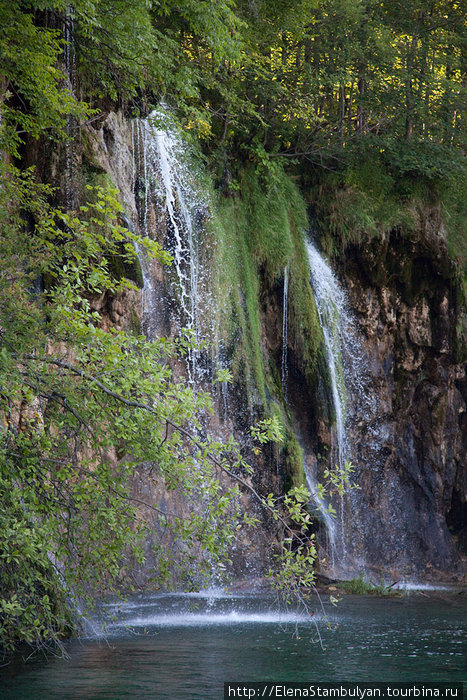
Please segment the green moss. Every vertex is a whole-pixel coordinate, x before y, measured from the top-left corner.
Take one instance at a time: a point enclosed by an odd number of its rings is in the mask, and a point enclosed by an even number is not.
[[[341,255],[349,244],[362,245],[373,237],[385,237],[395,230],[410,238],[421,235],[424,213],[438,210],[445,226],[448,248],[451,258],[455,260],[465,288],[467,281],[467,241],[465,235],[466,205],[465,188],[465,171],[462,167],[449,169],[448,175],[444,177],[431,173],[417,173],[405,164],[403,168],[399,167],[401,154],[396,157],[394,150],[375,145],[369,150],[346,154],[346,167],[336,172],[321,173],[311,177],[309,184],[309,201],[314,210],[321,247],[327,255],[331,257]],[[410,277],[411,270],[406,269],[403,273]]]
[[[302,450],[295,433],[293,430],[288,429],[286,432],[286,437],[283,452],[284,461],[286,468],[289,483],[285,485],[288,487],[299,486],[306,485],[306,478],[304,470],[304,463]]]
[[[218,200],[218,214],[211,222],[215,243],[215,266],[211,267],[212,273],[211,283],[216,292],[216,334],[226,349],[226,353],[230,359],[235,380],[245,387],[249,400],[265,402],[265,387],[261,343],[259,304],[260,282],[257,268],[249,247],[249,228],[247,214],[240,200]]]
[[[132,334],[138,336],[142,334],[142,330],[141,321],[135,309],[131,306],[129,317],[129,329]]]
[[[278,418],[284,438],[283,442],[278,447],[278,458],[285,468],[285,482],[284,487],[286,492],[292,487],[306,485],[306,478],[304,470],[304,461],[302,449],[299,443],[295,432],[285,411],[285,406],[277,401],[270,401],[268,407],[268,412],[269,416]]]
[[[281,176],[265,182],[252,169],[248,168],[241,172],[239,190],[235,197],[216,197],[216,212],[209,224],[213,241],[214,258],[212,286],[216,290],[217,304],[217,335],[222,341],[230,358],[235,379],[245,387],[251,403],[266,403],[266,393],[260,310],[260,295],[264,277],[272,279],[278,276],[290,260],[293,248],[291,231],[294,220],[301,215],[303,221],[305,208],[298,192],[289,178],[282,171]]]
[[[126,260],[123,256],[126,254],[122,243],[121,248],[122,255],[112,255],[108,257],[109,269],[113,276],[118,280],[125,278],[135,283],[140,290],[144,287],[144,283],[142,271],[140,263],[137,257],[130,261]]]
[[[312,183],[310,194],[310,200],[315,209],[317,223],[323,250],[330,256],[338,255],[351,243],[359,244],[376,236],[383,236],[393,230],[400,230],[410,236],[420,227],[419,211],[426,207],[436,205],[436,190],[428,179],[421,177],[415,178],[409,173],[401,174],[396,172],[388,164],[383,151],[374,150],[370,153],[362,153],[348,160],[346,168],[337,172],[320,175],[319,181]]]
[[[249,248],[255,259],[258,267],[263,268],[266,278],[270,281],[281,275],[285,266],[289,264],[294,255],[294,233],[307,227],[307,217],[305,203],[293,181],[283,171],[276,169],[265,182],[253,169],[248,169],[242,174],[240,188],[242,204],[245,210],[248,227],[247,237]]]
[[[455,273],[462,286],[464,296],[467,289],[467,237],[465,234],[465,226],[467,218],[467,199],[465,195],[465,178],[460,177],[458,182],[450,184],[441,192],[440,197],[442,207],[442,214],[447,230],[447,239],[448,249],[451,256],[457,263]]]
[[[216,210],[207,227],[213,253],[209,266],[212,271],[212,285],[216,292],[217,303],[216,334],[221,341],[230,360],[235,380],[244,386],[251,404],[258,402],[264,405],[266,400],[266,372],[269,362],[262,347],[261,295],[266,285],[271,289],[289,265],[289,325],[291,338],[302,361],[304,373],[311,384],[316,382],[320,353],[324,353],[323,339],[315,304],[309,281],[309,266],[302,233],[307,223],[306,205],[297,187],[291,178],[278,168],[266,179],[249,167],[240,172],[237,192],[233,197],[217,196]],[[280,397],[280,383],[273,380],[271,391]]]
[[[87,201],[89,198],[89,191],[87,190],[87,186],[94,187],[110,187],[115,188],[115,184],[110,174],[106,171],[98,164],[91,160],[84,158],[80,169],[80,176],[81,180],[80,185],[82,192],[81,197],[83,201]]]
[[[375,236],[381,236],[394,229],[402,230],[411,233],[416,229],[418,222],[416,210],[417,203],[415,199],[408,201],[402,200],[391,191],[386,197],[382,197],[378,190],[376,194],[370,190],[363,189],[364,185],[355,178],[348,183],[344,180],[336,186],[323,184],[314,191],[314,202],[320,237],[321,246],[325,253],[331,257],[342,253],[348,245],[353,243],[359,245]]]

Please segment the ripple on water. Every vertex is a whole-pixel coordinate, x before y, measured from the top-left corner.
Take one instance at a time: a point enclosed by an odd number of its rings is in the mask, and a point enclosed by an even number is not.
[[[127,602],[140,605],[110,624],[115,625],[106,644],[101,640],[68,643],[69,660],[38,658],[25,665],[20,659],[8,669],[1,669],[1,700],[59,700],[150,698],[161,700],[215,700],[222,696],[223,682],[227,680],[322,682],[357,681],[463,681],[462,633],[465,628],[466,602],[453,597],[446,602],[411,597],[403,600],[344,597],[337,609],[329,607],[336,624],[327,629],[325,618],[319,617],[317,626],[300,611],[275,608],[272,601],[264,596],[248,596],[235,600],[220,597],[212,603],[201,598],[196,601],[183,596],[152,598],[153,610],[147,607],[149,601],[141,596]],[[124,626],[129,623],[143,624],[132,631]],[[195,601],[200,607],[190,614],[189,607]]]

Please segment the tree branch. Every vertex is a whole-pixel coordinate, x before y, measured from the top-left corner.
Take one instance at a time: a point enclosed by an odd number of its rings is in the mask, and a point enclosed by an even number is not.
[[[227,467],[213,454],[205,449],[207,447],[194,437],[190,432],[167,417],[161,417],[159,413],[150,405],[142,402],[127,398],[109,388],[94,376],[90,375],[66,361],[51,357],[47,357],[39,358],[32,355],[25,355],[24,359],[51,364],[61,368],[69,370],[72,374],[92,383],[102,390],[106,394],[125,406],[142,409],[154,415],[163,420],[175,430],[200,450],[206,453],[207,458],[217,467],[231,479],[240,484],[251,493],[264,509],[270,512],[274,519],[280,522],[283,527],[292,537],[296,538],[296,532],[279,513],[264,500],[252,485],[247,482],[243,477],[234,473]]]

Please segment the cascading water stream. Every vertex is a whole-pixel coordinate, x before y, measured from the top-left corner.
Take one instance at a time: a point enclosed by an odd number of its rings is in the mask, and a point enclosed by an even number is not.
[[[210,210],[210,197],[201,189],[199,173],[181,136],[176,127],[169,111],[162,106],[145,119],[134,120],[132,127],[133,161],[131,170],[138,215],[138,228],[141,233],[150,238],[156,237],[164,248],[173,256],[173,262],[162,274],[141,250],[137,251],[143,274],[143,316],[147,337],[152,338],[159,334],[161,326],[170,318],[170,334],[185,333],[196,346],[187,350],[186,367],[189,383],[194,390],[204,389],[209,370],[201,343],[205,341],[214,352],[211,358],[213,368],[228,371],[228,364],[216,335],[216,314],[209,267],[201,258],[201,248],[205,231],[204,225]],[[209,485],[200,466],[195,459],[192,468],[200,486],[198,505],[201,513],[204,504],[209,502]],[[220,386],[224,412],[223,421],[229,425],[230,415],[228,407],[228,384],[225,380]],[[211,584],[222,580],[222,570],[216,565],[212,573]]]
[[[311,282],[324,338],[335,419],[332,435],[336,443],[332,444],[331,457],[333,465],[337,464],[339,468],[343,468],[348,455],[348,443],[345,429],[346,417],[346,390],[342,352],[343,340],[342,330],[344,321],[347,317],[345,296],[332,271],[313,244],[307,241],[307,252],[310,266]],[[329,524],[332,518],[328,515],[326,524],[327,528],[333,569],[338,565],[345,568],[346,562],[346,552],[344,522],[344,505],[342,497],[339,504],[338,523]]]
[[[71,9],[67,8],[65,15],[63,31],[63,38],[65,43],[64,50],[65,71],[68,79],[70,94],[74,94],[76,79],[76,66],[75,33],[74,18]],[[66,206],[68,210],[73,209],[75,205],[74,199],[74,195],[71,184],[75,180],[74,163],[74,145],[73,132],[74,120],[69,114],[66,121],[66,131],[67,139],[64,146],[65,154],[65,178],[64,189]]]
[[[133,127],[134,177],[134,186],[138,196],[140,227],[144,234],[150,236],[151,212],[152,207],[165,214],[171,240],[170,251],[173,256],[173,266],[177,280],[176,289],[177,305],[172,311],[178,326],[187,330],[197,344],[200,340],[200,314],[211,302],[202,278],[204,273],[201,268],[198,251],[199,222],[205,214],[208,204],[194,184],[193,175],[188,165],[183,143],[175,129],[170,127],[169,113],[162,108],[152,113],[147,119],[136,121]],[[145,284],[144,293],[144,313],[153,314],[155,305],[150,272],[147,261],[140,256]],[[188,354],[187,367],[190,383],[195,384],[201,377],[202,371],[199,365],[199,353],[197,349],[191,349]],[[169,125],[164,128],[158,126],[161,122]]]
[[[361,415],[368,416],[372,411],[372,401],[367,394],[367,362],[356,322],[351,312],[345,291],[342,288],[332,270],[310,240],[306,242],[310,271],[311,282],[324,338],[334,413],[333,440],[331,455],[332,464],[343,469],[346,462],[353,460],[353,445],[348,431],[357,415],[357,402]],[[338,506],[338,519],[330,525],[328,516],[327,524],[333,568],[345,572],[348,567],[347,554],[345,504],[345,497],[341,497]],[[315,480],[310,476],[311,485]]]
[[[335,418],[335,433],[336,443],[332,459],[342,468],[348,454],[348,447],[345,429],[347,407],[346,402],[347,395],[343,357],[344,330],[350,321],[345,295],[332,271],[313,244],[308,241],[307,248],[311,277],[311,281],[324,338],[326,350]]]
[[[287,361],[288,339],[288,298],[289,276],[289,268],[287,265],[284,270],[283,308],[282,325],[282,347],[281,370],[281,376],[282,388],[285,399],[287,400]]]
[[[179,163],[176,158],[176,148],[177,144],[173,137],[166,132],[156,131],[153,136],[159,159],[160,171],[165,192],[165,207],[171,223],[175,240],[174,253],[174,262],[180,285],[180,303],[187,320],[187,327],[194,330],[197,326],[198,296],[198,261],[193,238],[193,229],[191,216],[186,200],[189,190],[183,181]],[[178,202],[179,212],[175,211]]]

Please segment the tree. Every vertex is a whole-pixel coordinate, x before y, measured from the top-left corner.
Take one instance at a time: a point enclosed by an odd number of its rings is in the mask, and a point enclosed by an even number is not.
[[[412,3],[338,0],[282,0],[276,3],[223,0],[207,3],[190,0],[119,1],[13,0],[0,8],[0,149],[3,155],[0,179],[0,381],[0,482],[4,500],[0,526],[0,644],[56,638],[70,624],[65,598],[71,588],[77,595],[120,586],[123,562],[131,555],[141,562],[155,525],[170,528],[181,543],[179,561],[171,562],[158,548],[159,576],[175,564],[191,586],[195,564],[203,571],[227,556],[239,519],[254,525],[254,518],[241,513],[240,489],[257,499],[279,526],[282,572],[275,585],[287,596],[313,584],[315,549],[310,535],[307,489],[296,489],[279,502],[270,494],[264,497],[251,485],[251,469],[232,441],[223,446],[205,436],[200,413],[211,410],[209,396],[194,393],[172,375],[169,360],[186,352],[191,340],[149,342],[135,332],[105,331],[93,303],[97,295],[130,293],[135,285],[116,272],[115,260],[135,265],[135,243],[168,264],[169,257],[150,240],[141,240],[119,224],[120,206],[114,191],[94,188],[76,212],[57,208],[53,187],[39,183],[34,170],[27,170],[24,155],[32,141],[69,140],[82,123],[119,104],[134,113],[144,112],[163,95],[176,104],[187,128],[201,134],[211,164],[251,161],[271,177],[290,162],[304,164],[322,181],[322,168],[340,172],[340,184],[357,190],[365,176],[373,188],[374,163],[381,171],[382,188],[423,176],[430,183],[453,173],[452,151],[461,138],[460,106],[465,88],[461,3],[417,1]],[[185,494],[192,510],[183,519],[130,496],[129,485],[138,473],[143,479],[162,478],[168,487]],[[258,443],[281,437],[272,418],[254,436]],[[348,477],[328,475],[330,489],[340,489]]]
[[[102,329],[100,314],[93,309],[93,299],[103,294],[117,295],[135,288],[132,282],[113,273],[115,255],[128,264],[135,260],[135,243],[167,264],[171,259],[152,240],[142,239],[117,223],[121,209],[114,191],[90,187],[88,203],[77,212],[66,212],[49,206],[50,187],[35,184],[32,171],[21,172],[11,166],[4,170],[0,193],[1,254],[0,295],[0,417],[0,486],[3,496],[0,542],[0,645],[10,649],[18,639],[38,645],[59,638],[71,624],[67,595],[91,600],[94,594],[132,587],[127,575],[121,580],[127,561],[144,562],[148,541],[153,540],[158,585],[168,584],[174,574],[187,587],[197,587],[218,563],[225,564],[239,524],[255,525],[258,521],[244,509],[241,491],[253,497],[276,522],[282,535],[282,570],[275,584],[286,597],[313,583],[316,552],[310,531],[311,517],[304,507],[311,496],[306,489],[294,489],[281,504],[272,494],[262,497],[250,483],[252,470],[242,457],[234,440],[222,445],[203,434],[202,413],[210,410],[210,398],[174,378],[167,360],[188,350],[192,342],[160,338],[150,342],[136,333]],[[159,504],[135,496],[131,488],[137,478],[148,484],[156,480],[186,499],[188,510],[184,515],[163,511]],[[259,445],[282,438],[277,420],[269,418],[252,430],[252,437]],[[176,559],[157,540],[157,529],[170,530],[178,543]],[[329,479],[337,488],[339,479]]]

